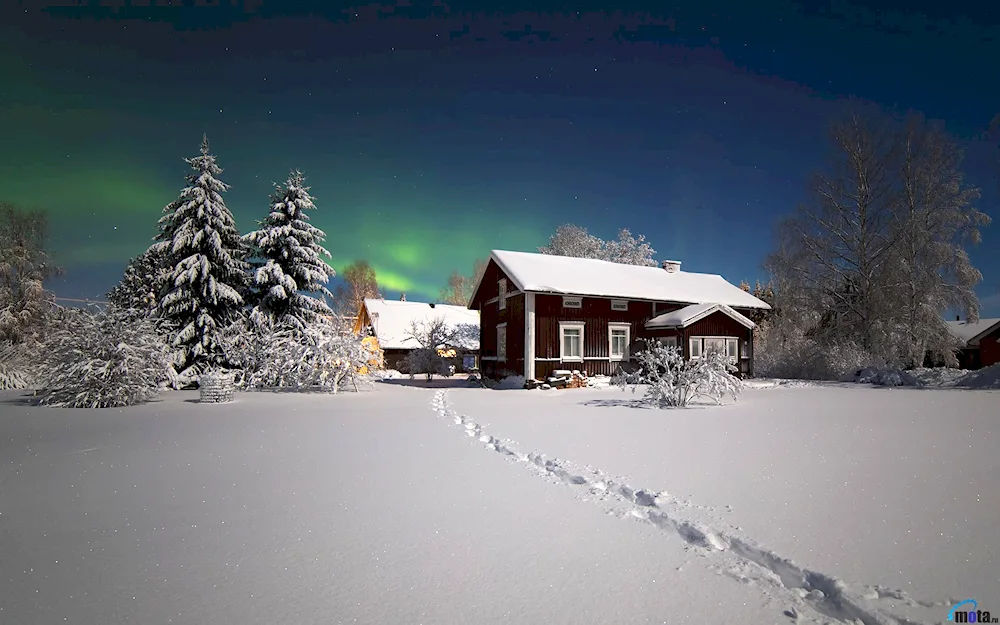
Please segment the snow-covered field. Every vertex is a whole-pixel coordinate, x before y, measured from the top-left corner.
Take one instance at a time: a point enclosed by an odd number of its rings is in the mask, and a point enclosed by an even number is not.
[[[157,403],[121,410],[42,409],[23,405],[14,391],[0,394],[0,623],[648,623],[823,623],[858,619],[865,623],[943,623],[951,603],[972,596],[986,609],[1000,610],[1000,391],[869,388],[856,385],[750,388],[735,405],[657,411],[634,406],[635,395],[612,388],[535,391],[466,388],[461,381],[391,380],[371,392],[330,395],[241,394],[232,405],[200,405],[195,392],[173,392]]]

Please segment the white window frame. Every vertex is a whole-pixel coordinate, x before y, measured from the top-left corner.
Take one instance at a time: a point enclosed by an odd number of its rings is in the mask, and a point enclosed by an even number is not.
[[[703,354],[707,354],[709,351],[709,342],[721,342],[721,352],[724,356],[726,353],[727,345],[727,341],[726,337],[708,336],[700,337],[703,339],[702,350]]]
[[[608,322],[609,359],[612,361],[630,361],[629,347],[631,343],[631,324],[624,322]],[[615,355],[613,350],[614,344],[613,336],[615,331],[621,331],[623,329],[625,333],[625,341],[624,350],[621,355]]]
[[[628,311],[628,300],[611,300],[611,310],[616,311]]]
[[[498,281],[498,308],[503,311],[506,307],[507,281],[505,278]]]
[[[698,336],[689,338],[689,358],[692,360],[697,360],[702,356],[703,350],[703,343],[702,341],[704,337]],[[697,345],[697,354],[695,354],[695,348]]]
[[[731,363],[735,364],[738,359],[747,357],[741,355],[740,346],[741,341],[738,337],[724,336],[694,336],[689,338],[689,352],[691,360],[695,360],[703,356],[707,351],[706,341],[710,340],[723,342],[723,353]],[[735,343],[736,347],[736,357],[732,356],[730,350]],[[699,353],[695,355],[695,349],[696,345]]]
[[[563,296],[563,307],[566,308],[582,309],[582,297],[577,297]]]
[[[506,361],[507,333],[507,323],[505,322],[497,325],[497,347],[496,352],[498,361]]]
[[[579,321],[559,321],[559,345],[560,361],[565,362],[584,362],[585,337],[585,322]],[[565,331],[568,330],[579,330],[579,347],[580,351],[579,356],[567,356],[565,352]]]
[[[740,339],[735,337],[726,337],[726,354],[730,364],[734,364],[740,360]]]

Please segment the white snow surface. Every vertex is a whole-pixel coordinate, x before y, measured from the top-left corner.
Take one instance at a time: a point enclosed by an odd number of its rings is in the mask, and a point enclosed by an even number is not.
[[[706,303],[687,306],[680,309],[662,314],[654,317],[645,323],[645,328],[662,328],[685,327],[717,311],[721,311],[748,328],[752,328],[756,325],[749,319],[728,306],[721,304]]]
[[[408,336],[413,322],[420,324],[426,323],[440,317],[450,326],[470,324],[478,327],[480,323],[479,312],[462,306],[409,301],[403,301],[376,299],[365,299],[365,305],[372,320],[380,347],[384,349],[415,349],[420,347],[419,342]],[[478,349],[478,341],[466,346],[471,349]]]
[[[696,304],[715,303],[737,307],[769,309],[767,304],[727,281],[720,275],[679,271],[671,273],[662,268],[621,264],[600,260],[500,250],[492,250],[492,257],[521,291],[544,292],[641,300],[681,302]]]
[[[981,335],[990,331],[998,325],[1000,325],[1000,318],[989,318],[987,319],[981,319],[976,322],[962,321],[947,321],[948,328],[954,336],[961,340],[963,344],[977,345],[978,341],[974,340]]]
[[[27,407],[17,391],[0,392],[0,581],[0,622],[17,623],[649,623],[934,623],[943,621],[952,602],[974,596],[987,610],[1000,581],[1000,548],[994,535],[1000,501],[1000,435],[995,414],[1000,392],[878,388],[850,385],[747,390],[738,404],[662,411],[636,408],[634,395],[615,388],[500,392],[449,381],[389,380],[372,392],[339,394],[240,393],[232,405],[198,405],[194,392],[173,392],[159,402],[133,408],[89,411]]]

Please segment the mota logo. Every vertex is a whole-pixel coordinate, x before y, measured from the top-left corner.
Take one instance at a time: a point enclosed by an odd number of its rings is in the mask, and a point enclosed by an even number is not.
[[[978,605],[976,601],[972,599],[966,599],[954,605],[948,613],[948,620],[957,623],[998,623],[1000,620],[996,617],[992,617],[990,611],[984,610],[978,610]]]

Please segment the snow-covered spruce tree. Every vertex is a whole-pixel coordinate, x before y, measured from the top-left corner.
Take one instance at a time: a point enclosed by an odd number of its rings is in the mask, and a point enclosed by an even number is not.
[[[704,397],[721,405],[724,395],[730,395],[735,402],[744,385],[734,374],[737,370],[723,353],[710,353],[696,360],[686,360],[677,348],[664,346],[657,341],[647,341],[646,349],[635,354],[640,368],[637,376],[620,376],[615,380],[623,389],[629,385],[635,393],[640,384],[647,385],[642,401],[656,408],[671,407],[685,407],[697,397]]]
[[[0,202],[0,341],[18,342],[36,340],[43,335],[46,319],[54,303],[54,295],[44,287],[44,282],[62,272],[53,262],[47,250],[49,227],[48,217],[44,212],[25,210],[7,202]]]
[[[229,187],[216,177],[222,172],[214,155],[210,154],[208,139],[203,137],[200,156],[185,160],[194,171],[187,176],[188,186],[183,189],[178,199],[168,205],[160,222],[160,232],[151,252],[163,255],[165,268],[164,281],[158,299],[157,312],[176,326],[171,344],[184,348],[182,371],[190,368],[223,364],[219,340],[220,329],[238,315],[244,303],[242,294],[247,284],[246,250],[232,214],[227,207],[222,195]]]
[[[120,281],[106,295],[108,302],[124,313],[142,317],[149,316],[155,311],[157,302],[157,295],[163,283],[163,258],[156,247],[147,250],[138,256],[131,258]]]
[[[42,405],[83,408],[100,408],[128,406],[152,400],[168,379],[169,351],[153,319],[135,317],[110,306],[106,311],[96,314],[80,309],[61,309],[52,321],[42,352],[43,366],[39,381],[38,402]]]
[[[251,249],[253,272],[253,286],[257,292],[251,318],[258,323],[268,321],[293,328],[303,329],[322,315],[331,315],[332,311],[324,299],[306,294],[310,293],[333,297],[326,285],[336,272],[322,259],[330,257],[330,253],[321,245],[326,236],[321,230],[310,224],[307,212],[316,208],[300,171],[292,171],[283,187],[277,184],[268,217],[259,224],[261,228],[245,235],[244,240]]]

